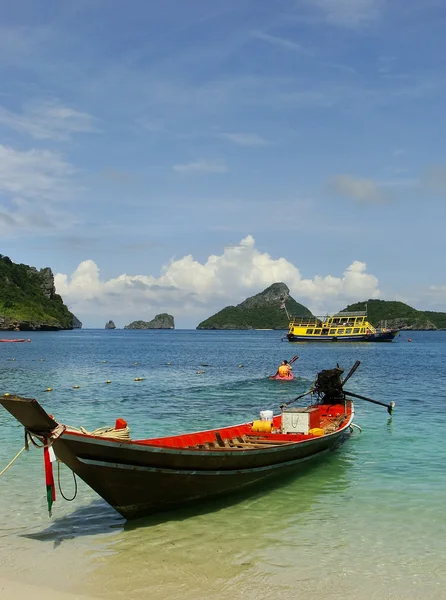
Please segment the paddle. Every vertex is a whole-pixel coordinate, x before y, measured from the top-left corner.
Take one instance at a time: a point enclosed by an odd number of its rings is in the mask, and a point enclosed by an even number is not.
[[[298,359],[300,357],[297,355],[296,354],[293,358],[288,361],[289,366],[290,365]],[[274,376],[269,376],[269,379],[273,379],[278,375],[279,371],[277,370]]]
[[[352,397],[373,403],[379,405],[386,407],[389,414],[391,415],[395,404],[393,401],[389,404],[384,403],[376,400],[371,399],[361,395],[350,392],[344,390],[344,394],[345,394]]]

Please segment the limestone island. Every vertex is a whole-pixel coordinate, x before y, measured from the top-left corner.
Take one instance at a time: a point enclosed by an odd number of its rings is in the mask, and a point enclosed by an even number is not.
[[[135,321],[124,327],[124,329],[175,329],[174,318],[173,316],[166,313],[162,313],[155,316],[155,318],[148,322],[140,320]]]
[[[81,328],[82,324],[69,310],[55,289],[53,271],[48,267],[38,270],[34,267],[23,264],[14,263],[9,257],[0,254],[0,330],[27,331],[40,330],[45,331],[68,330]]]
[[[114,321],[110,320],[105,324],[105,329],[116,329],[116,325],[115,325]]]
[[[257,295],[248,298],[236,306],[228,306],[199,324],[196,329],[227,330],[266,329],[287,330],[289,322],[286,311],[291,315],[312,316],[311,311],[291,297],[289,288],[282,281],[273,284]],[[282,306],[286,301],[286,310]]]
[[[426,311],[418,310],[400,301],[390,301],[374,299],[368,300],[351,304],[344,308],[343,311],[367,311],[368,319],[373,326],[378,327],[384,326],[392,329],[407,330],[442,330],[446,328],[446,312]]]

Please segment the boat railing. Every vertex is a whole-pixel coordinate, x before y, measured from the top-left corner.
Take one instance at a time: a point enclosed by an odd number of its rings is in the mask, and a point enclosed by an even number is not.
[[[292,327],[298,326],[299,327],[312,327],[321,326],[322,322],[320,318],[316,317],[300,316],[291,316],[289,326]]]

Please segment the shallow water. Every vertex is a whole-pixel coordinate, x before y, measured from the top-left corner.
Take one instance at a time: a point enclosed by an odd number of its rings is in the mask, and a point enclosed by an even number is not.
[[[62,423],[94,429],[123,416],[129,423],[133,437],[144,437],[237,423],[257,417],[260,409],[274,409],[309,387],[317,371],[339,364],[347,371],[357,358],[362,364],[347,385],[350,390],[397,405],[392,419],[383,408],[357,400],[355,422],[363,427],[329,460],[312,465],[305,473],[282,484],[243,496],[132,523],[126,522],[81,482],[76,500],[67,503],[58,495],[52,520],[47,519],[42,453],[33,448],[0,478],[0,559],[3,573],[64,589],[94,593],[100,597],[136,599],[142,592],[151,598],[175,599],[217,595],[221,598],[307,598],[309,593],[323,594],[326,599],[394,599],[443,598],[446,581],[446,520],[443,509],[446,487],[444,430],[446,332],[410,332],[413,343],[407,343],[408,334],[400,334],[393,344],[289,344],[280,340],[282,332],[112,331],[82,331],[31,334],[31,344],[0,344],[0,391],[35,397]],[[0,414],[3,441],[0,451],[0,471],[23,445],[23,431],[3,409]],[[301,357],[294,365],[294,382],[271,382],[266,379],[280,361],[297,353]],[[73,481],[68,470],[62,466],[61,481],[65,495],[72,496]]]

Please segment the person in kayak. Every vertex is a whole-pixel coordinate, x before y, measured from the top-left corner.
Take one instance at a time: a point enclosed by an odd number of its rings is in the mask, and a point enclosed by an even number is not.
[[[278,368],[277,374],[280,378],[284,378],[289,376],[291,372],[292,368],[292,367],[287,360],[284,360]]]

